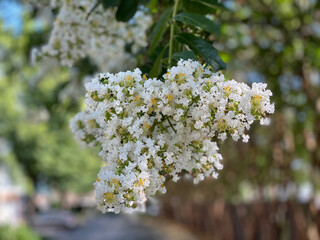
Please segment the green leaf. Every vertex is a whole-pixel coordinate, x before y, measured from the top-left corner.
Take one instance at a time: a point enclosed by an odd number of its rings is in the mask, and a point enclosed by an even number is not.
[[[220,34],[220,25],[215,23],[204,16],[199,14],[183,12],[183,13],[178,14],[175,18],[177,21],[189,24],[196,27],[199,27],[208,32],[215,34]]]
[[[224,8],[223,4],[219,3],[218,4],[218,0],[183,0],[183,5],[186,11],[195,13],[204,14],[212,13],[216,12],[217,9]]]
[[[100,1],[102,4],[104,8],[115,7],[117,7],[119,5],[120,1],[121,0],[100,0]]]
[[[219,55],[217,51],[212,45],[201,38],[188,33],[181,33],[177,35],[176,36],[176,40],[180,42],[181,43],[188,45],[191,50],[205,59],[206,62],[213,67],[213,69],[217,71],[220,70],[226,69],[226,65],[222,60]]]
[[[166,46],[161,52],[157,58],[150,72],[150,76],[151,78],[158,77],[160,74],[162,70],[162,58],[164,53],[166,49]]]
[[[151,11],[151,12],[155,14],[156,13],[158,12],[158,0],[150,0],[148,6],[147,6]]]
[[[187,59],[197,60],[196,56],[195,56],[194,52],[190,51],[183,51],[181,52],[175,53],[172,55],[172,59],[176,60],[174,61],[179,61],[180,59],[189,60]]]
[[[223,8],[225,9],[224,5],[221,3],[219,3],[219,0],[190,0],[206,6],[209,8],[214,9],[219,9]]]
[[[164,33],[168,26],[168,20],[171,14],[172,10],[172,8],[169,8],[164,11],[155,25],[150,35],[150,43],[149,54],[153,52],[162,38]]]
[[[132,18],[137,10],[139,2],[139,0],[120,0],[120,4],[117,10],[116,15],[116,19],[119,21],[127,22],[128,21]]]

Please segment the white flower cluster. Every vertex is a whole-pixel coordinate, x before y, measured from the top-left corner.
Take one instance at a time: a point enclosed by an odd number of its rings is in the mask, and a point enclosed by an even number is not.
[[[44,58],[57,58],[62,65],[71,66],[79,59],[89,56],[96,62],[101,71],[118,71],[124,69],[132,68],[135,64],[135,58],[131,55],[137,53],[140,48],[147,46],[146,30],[148,29],[151,23],[151,16],[143,14],[143,11],[138,11],[129,23],[117,22],[115,18],[115,8],[104,9],[101,3],[90,15],[88,15],[96,3],[96,1],[90,0],[60,0],[60,11],[55,20],[49,43],[39,49],[34,49],[32,53],[32,61],[34,62]]]
[[[218,152],[217,139],[224,140],[229,134],[235,141],[242,137],[243,141],[248,141],[248,137],[245,132],[255,120],[260,120],[261,124],[267,123],[266,114],[274,113],[274,105],[270,103],[271,91],[266,90],[266,84],[258,83],[253,84],[252,88],[243,83],[239,83],[234,80],[225,80],[222,74],[212,72],[197,62],[180,60],[178,66],[170,68],[162,80],[148,78],[137,69],[116,74],[104,73],[99,75],[85,85],[87,92],[85,102],[88,110],[77,114],[71,122],[71,129],[77,138],[91,145],[101,146],[100,155],[106,163],[106,167],[102,168],[95,183],[98,208],[105,212],[112,211],[118,213],[123,210],[133,209],[144,204],[147,197],[154,196],[157,192],[166,193],[164,183],[166,179],[178,180],[182,174],[187,173],[192,175],[196,183],[211,175],[215,178],[218,176],[217,170],[224,168],[221,163],[222,157]]]
[[[41,7],[46,7],[48,6],[52,8],[55,8],[60,5],[61,0],[40,0],[42,1],[36,0],[24,0],[21,2],[26,3],[30,5],[35,6],[40,8]]]

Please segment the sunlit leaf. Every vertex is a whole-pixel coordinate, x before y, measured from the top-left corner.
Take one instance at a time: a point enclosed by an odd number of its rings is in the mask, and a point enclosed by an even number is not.
[[[219,34],[220,32],[220,25],[210,20],[204,16],[199,14],[182,12],[184,13],[182,13],[178,14],[175,18],[177,21],[189,24],[193,26],[201,28],[206,31],[215,34]]]
[[[220,8],[224,8],[223,4],[220,3],[216,0],[185,0],[181,1],[183,2],[184,9],[189,12],[197,13],[202,14],[212,13],[216,12],[216,10]]]
[[[212,45],[201,38],[188,33],[181,33],[176,35],[176,40],[180,42],[181,43],[188,45],[191,50],[205,59],[206,62],[213,67],[213,69],[217,71],[220,70],[226,69],[226,65],[220,57],[217,51]]]
[[[155,25],[150,35],[150,47],[149,52],[152,53],[155,49],[162,38],[164,33],[168,26],[168,21],[172,11],[172,8],[169,8],[164,11]]]

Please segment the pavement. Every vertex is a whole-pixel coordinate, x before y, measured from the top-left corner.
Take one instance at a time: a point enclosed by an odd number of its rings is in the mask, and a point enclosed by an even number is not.
[[[174,224],[161,222],[150,218],[141,218],[137,215],[131,215],[99,214],[97,213],[89,217],[85,218],[81,224],[75,224],[69,214],[53,212],[55,213],[43,213],[35,216],[33,228],[41,236],[49,240],[181,240],[195,240],[196,238],[185,229],[180,226],[174,227]],[[61,216],[60,220],[57,221],[57,216]],[[57,224],[58,221],[61,224]]]

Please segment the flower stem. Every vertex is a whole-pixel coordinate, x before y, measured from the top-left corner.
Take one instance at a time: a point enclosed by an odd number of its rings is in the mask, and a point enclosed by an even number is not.
[[[172,62],[172,52],[173,44],[174,30],[175,22],[174,18],[176,15],[178,5],[179,1],[180,0],[175,0],[172,16],[172,19],[170,27],[170,33],[169,50],[169,59],[168,64],[169,68],[171,68]]]
[[[168,116],[167,118],[167,122],[168,121],[170,126],[173,130],[176,134],[177,132],[170,120]]]

